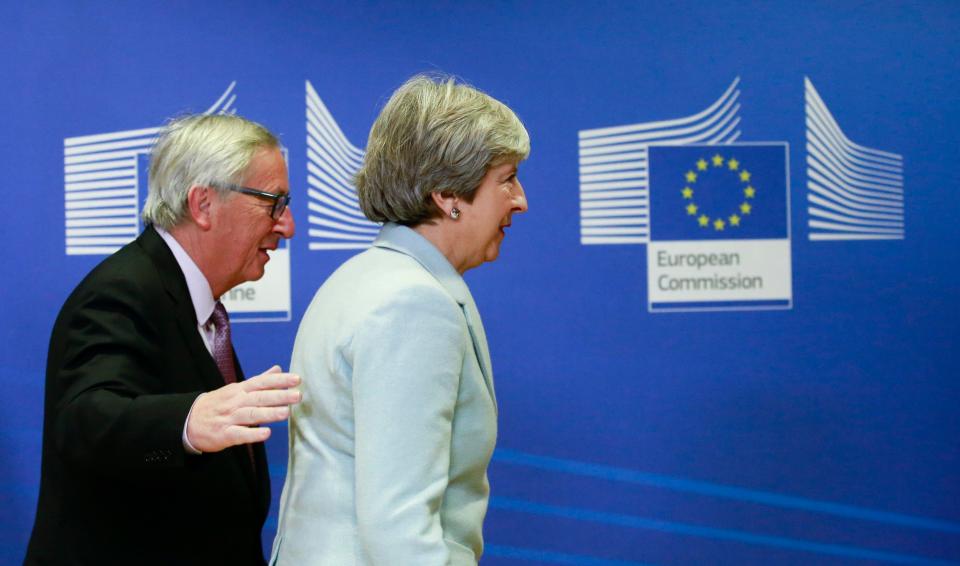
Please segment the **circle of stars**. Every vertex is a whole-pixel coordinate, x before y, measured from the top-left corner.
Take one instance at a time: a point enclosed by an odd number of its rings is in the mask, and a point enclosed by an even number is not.
[[[728,225],[732,228],[739,227],[744,217],[751,214],[753,207],[750,202],[756,196],[756,191],[751,182],[751,174],[747,169],[742,169],[739,161],[732,157],[727,159],[717,152],[709,161],[701,157],[695,164],[695,170],[691,169],[684,174],[685,185],[681,192],[683,199],[690,202],[685,205],[686,215],[694,217],[700,227],[708,229],[712,227],[716,232],[723,231]],[[735,211],[726,217],[720,216],[712,217],[702,212],[694,200],[695,193],[694,186],[699,176],[704,174],[712,169],[726,170],[736,175],[739,181],[746,185],[742,190],[744,199]]]

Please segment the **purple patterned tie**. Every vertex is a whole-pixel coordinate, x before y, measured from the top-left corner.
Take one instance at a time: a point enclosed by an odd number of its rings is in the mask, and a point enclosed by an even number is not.
[[[228,384],[236,383],[237,381],[229,323],[229,319],[225,307],[218,300],[208,323],[213,322],[215,326],[213,345],[213,358],[224,380]],[[256,472],[255,458],[252,445],[246,444],[246,449],[252,469]]]
[[[215,330],[212,351],[213,357],[218,368],[224,380],[228,384],[237,382],[229,323],[229,319],[225,309],[221,302],[217,301],[215,308],[210,318],[215,326]]]

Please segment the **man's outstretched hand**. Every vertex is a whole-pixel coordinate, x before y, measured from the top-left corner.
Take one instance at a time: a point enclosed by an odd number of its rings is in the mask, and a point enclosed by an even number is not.
[[[191,446],[202,452],[217,452],[235,445],[266,441],[272,430],[258,425],[286,420],[290,413],[289,406],[301,401],[301,392],[292,389],[300,384],[300,376],[290,373],[283,373],[280,367],[275,365],[262,374],[238,383],[234,383],[200,395],[194,403],[187,425],[187,438]]]

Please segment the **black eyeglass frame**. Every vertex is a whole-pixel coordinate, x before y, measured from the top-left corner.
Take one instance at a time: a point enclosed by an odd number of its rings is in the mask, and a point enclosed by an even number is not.
[[[288,206],[292,198],[290,193],[272,193],[233,184],[218,184],[217,187],[223,189],[253,196],[272,201],[272,207],[270,213],[271,218],[275,220],[279,219]]]

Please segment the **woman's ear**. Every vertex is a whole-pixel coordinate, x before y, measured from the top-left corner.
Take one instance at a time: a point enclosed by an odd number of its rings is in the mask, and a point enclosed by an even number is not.
[[[188,190],[187,201],[188,213],[195,224],[202,230],[209,230],[212,226],[212,217],[211,212],[213,196],[213,190],[209,187],[194,185]]]
[[[443,215],[449,217],[451,214],[452,210],[456,208],[459,199],[452,193],[445,191],[435,191],[430,194],[434,204],[442,211]]]

